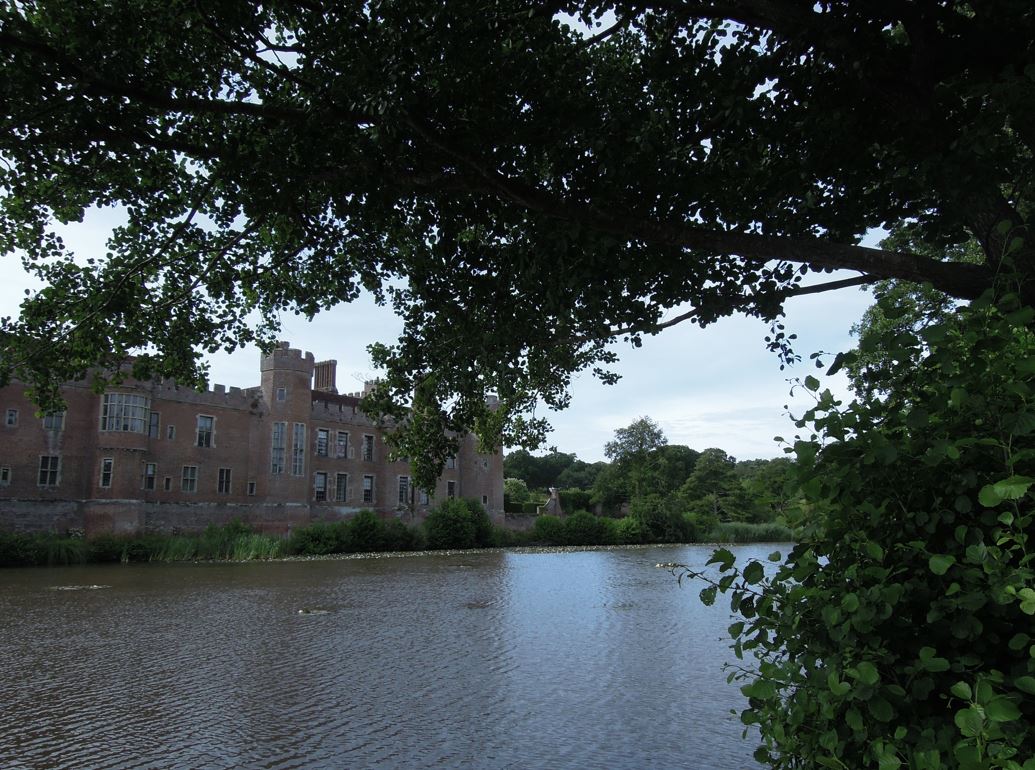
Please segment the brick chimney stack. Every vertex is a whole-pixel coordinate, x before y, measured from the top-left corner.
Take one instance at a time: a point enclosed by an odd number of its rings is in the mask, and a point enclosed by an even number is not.
[[[336,360],[327,360],[315,364],[314,375],[314,390],[319,391],[337,394],[336,381]]]

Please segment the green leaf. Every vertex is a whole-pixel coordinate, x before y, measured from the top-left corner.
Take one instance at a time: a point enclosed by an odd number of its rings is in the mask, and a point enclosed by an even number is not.
[[[1015,634],[1009,641],[1008,644],[1009,649],[1016,651],[1018,651],[1024,648],[1030,640],[1030,636],[1024,632]]]
[[[993,722],[1007,722],[1014,721],[1020,718],[1021,712],[1014,701],[1005,696],[997,696],[991,700],[984,706],[986,717]]]
[[[1035,414],[1027,411],[1019,412],[1012,416],[1012,427],[1011,432],[1014,436],[1031,434],[1035,430]]]
[[[828,687],[833,694],[840,697],[851,691],[851,685],[848,683],[841,680],[836,671],[832,671],[828,674],[827,679]]]
[[[873,717],[879,721],[886,722],[890,722],[894,716],[894,712],[890,702],[879,696],[866,701],[867,707]]]
[[[854,708],[850,708],[845,713],[845,721],[849,728],[856,732],[864,732],[864,723],[860,712]]]
[[[776,687],[771,681],[763,679],[759,679],[751,683],[741,687],[742,694],[749,698],[768,699],[775,697],[776,693]]]
[[[700,591],[699,596],[702,603],[706,606],[712,606],[715,600],[717,591],[717,586],[708,586]]]
[[[954,717],[954,721],[957,726],[965,737],[975,737],[981,734],[984,724],[984,720],[980,712],[973,706],[957,711]]]
[[[951,389],[950,398],[950,404],[954,407],[959,408],[966,399],[967,397],[967,391],[963,388],[955,387]]]
[[[986,508],[992,508],[998,505],[1003,500],[1002,496],[998,493],[993,485],[985,485],[979,492],[978,497],[979,503]]]
[[[1033,483],[1035,483],[1035,479],[1025,476],[1015,475],[1003,480],[995,483],[993,487],[996,493],[1001,499],[1010,500],[1016,500],[1022,498]]]
[[[867,541],[864,545],[864,549],[867,555],[876,561],[882,561],[884,557],[884,549],[878,544],[872,541]]]
[[[867,661],[861,661],[856,667],[858,673],[859,681],[866,685],[875,685],[880,681],[880,676],[875,666],[871,663]]]
[[[937,554],[930,557],[929,562],[929,568],[931,572],[937,575],[944,575],[955,562],[955,557],[951,555]]]
[[[1014,686],[1018,689],[1029,694],[1035,695],[1035,677],[1029,676],[1022,676],[1014,679]]]
[[[848,593],[842,598],[841,605],[842,609],[846,612],[851,613],[855,612],[859,607],[860,603],[858,597],[855,593]]]
[[[728,549],[720,548],[713,552],[710,558],[706,563],[707,565],[718,564],[720,571],[725,571],[731,568],[735,562],[736,558]]]
[[[757,561],[752,561],[743,569],[743,577],[745,582],[749,584],[755,584],[761,581],[764,576],[764,569],[761,563]]]
[[[878,758],[878,770],[897,770],[902,764],[901,760],[893,753],[886,753],[880,755]]]
[[[950,663],[947,658],[939,657],[935,657],[923,662],[924,669],[930,672],[935,673],[943,672],[950,669]]]
[[[804,384],[805,388],[809,390],[814,392],[818,390],[820,386],[820,381],[813,376],[809,375],[804,378]]]
[[[957,681],[949,691],[955,696],[964,700],[970,700],[972,696],[972,691],[970,685],[962,681]]]

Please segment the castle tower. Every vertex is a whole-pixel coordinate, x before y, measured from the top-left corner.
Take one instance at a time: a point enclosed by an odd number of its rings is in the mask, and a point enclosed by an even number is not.
[[[269,476],[268,496],[269,500],[308,501],[311,439],[307,432],[312,410],[312,380],[315,366],[314,355],[291,348],[287,342],[282,342],[268,355],[262,357],[260,364],[262,393],[268,409],[269,424],[265,428],[264,444]]]

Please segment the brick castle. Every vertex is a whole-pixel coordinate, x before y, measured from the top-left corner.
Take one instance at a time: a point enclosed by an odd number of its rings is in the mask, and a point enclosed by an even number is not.
[[[129,379],[99,395],[85,382],[64,385],[65,413],[37,416],[20,383],[0,389],[0,530],[108,533],[197,530],[239,518],[264,531],[281,532],[315,521],[343,519],[365,508],[419,522],[434,505],[451,496],[479,500],[494,518],[503,518],[503,453],[478,454],[474,436],[465,436],[456,457],[450,458],[434,490],[415,489],[407,461],[388,459],[383,429],[359,409],[361,393],[337,394],[335,361],[314,362],[314,356],[283,344],[261,360],[261,386],[246,388],[216,386],[205,393],[180,387],[169,381],[142,382]]]

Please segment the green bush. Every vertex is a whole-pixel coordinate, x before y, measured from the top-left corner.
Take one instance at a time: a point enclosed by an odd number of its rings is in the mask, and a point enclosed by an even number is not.
[[[561,489],[558,493],[562,510],[567,514],[582,510],[589,510],[591,507],[591,501],[592,495],[588,490],[574,489]]]
[[[529,502],[522,503],[521,508],[521,512],[525,514],[536,514],[538,510],[539,503],[533,501]]]
[[[392,549],[387,540],[387,533],[385,523],[372,510],[362,510],[342,525],[338,545],[342,552],[374,552]]]
[[[344,552],[347,545],[344,522],[315,522],[307,526],[294,529],[288,538],[287,551],[294,554],[305,555],[324,555],[334,553]]]
[[[476,547],[478,533],[476,523],[466,502],[458,499],[447,499],[429,514],[424,523],[428,547],[432,549],[459,549]]]
[[[981,300],[923,328],[878,332],[885,349],[862,373],[871,377],[857,399],[846,406],[810,376],[802,385],[814,394],[816,404],[796,424],[813,439],[795,441],[796,478],[812,517],[786,561],[767,570],[757,561],[735,570],[731,553],[723,548],[712,557],[724,578],[701,593],[706,602],[714,601],[716,589],[728,589],[743,619],[731,626],[737,650],[759,658],[757,672],[737,675],[750,702],[742,721],[759,729],[763,745],[755,757],[775,768],[803,767],[1028,770],[1035,766],[1035,555],[1035,341],[1032,309]],[[896,309],[882,302],[878,306],[889,316]]]
[[[396,551],[408,551],[421,550],[426,544],[421,528],[408,526],[398,518],[393,518],[383,522],[383,546],[385,550]]]
[[[88,560],[92,562],[109,563],[124,561],[124,555],[127,549],[128,537],[109,534],[104,534],[88,538],[86,542],[89,550]]]
[[[566,534],[563,520],[559,517],[548,515],[540,515],[535,520],[532,532],[534,541],[539,543],[551,545],[561,545],[565,544],[566,538]]]
[[[477,500],[471,499],[464,499],[466,505],[475,527],[475,542],[477,547],[488,547],[492,545],[493,541],[493,532],[494,528],[486,510]]]
[[[611,519],[603,519],[595,516],[583,510],[574,513],[563,520],[563,536],[565,545],[606,545],[614,543],[614,533],[608,525]]]
[[[697,530],[692,519],[684,515],[675,499],[654,494],[635,498],[630,505],[630,517],[639,521],[643,529],[645,542],[695,542],[697,538]]]
[[[615,531],[615,542],[621,544],[639,544],[645,542],[647,532],[640,520],[632,517],[625,517],[614,521]]]
[[[0,566],[31,566],[45,563],[45,552],[39,539],[22,533],[0,533]]]

